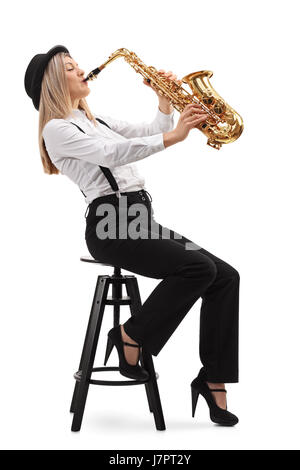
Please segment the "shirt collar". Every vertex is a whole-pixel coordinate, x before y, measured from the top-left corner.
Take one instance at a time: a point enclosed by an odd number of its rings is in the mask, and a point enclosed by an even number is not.
[[[87,119],[86,118],[85,112],[83,110],[79,109],[73,109],[71,113],[68,115],[66,119],[71,120],[69,119],[77,118],[83,120]]]

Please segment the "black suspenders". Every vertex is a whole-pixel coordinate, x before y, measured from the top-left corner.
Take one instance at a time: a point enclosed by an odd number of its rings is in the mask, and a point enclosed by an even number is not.
[[[99,165],[100,168],[104,174],[108,181],[112,189],[112,190],[116,192],[118,197],[120,197],[120,194],[118,185],[113,175],[108,167],[104,167]],[[110,126],[102,120],[98,118],[95,119],[102,124],[103,124],[110,128]],[[74,125],[82,132],[85,133],[78,125],[72,122],[70,122]],[[86,198],[86,196],[82,190],[80,188],[80,190],[83,194]]]

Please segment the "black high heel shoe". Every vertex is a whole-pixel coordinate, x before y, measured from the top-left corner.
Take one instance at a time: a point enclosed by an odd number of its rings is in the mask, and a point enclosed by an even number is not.
[[[226,410],[221,408],[217,405],[213,395],[211,392],[223,392],[227,393],[226,389],[210,389],[207,383],[204,368],[201,369],[197,377],[191,382],[192,404],[192,417],[194,417],[195,412],[199,393],[204,397],[208,405],[210,412],[210,419],[215,423],[225,426],[232,426],[238,423],[238,417],[228,411],[226,405]]]
[[[108,349],[110,352],[115,345],[118,351],[119,359],[119,371],[123,376],[134,379],[139,380],[143,380],[147,381],[150,377],[148,372],[142,367],[138,365],[140,354],[137,361],[135,365],[132,365],[127,362],[124,353],[123,344],[128,346],[140,348],[140,344],[134,344],[123,341],[121,333],[121,326],[119,325],[110,330],[108,333]],[[105,362],[106,364],[106,357]]]

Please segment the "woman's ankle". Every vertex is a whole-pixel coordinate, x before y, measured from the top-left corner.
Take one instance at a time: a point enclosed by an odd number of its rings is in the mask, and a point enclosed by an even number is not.
[[[211,392],[214,398],[216,403],[219,407],[223,409],[227,409],[227,404],[226,393],[224,392]],[[225,389],[225,384],[223,383],[214,383],[206,382],[210,390],[211,389]]]
[[[212,388],[221,389],[225,388],[225,384],[223,383],[215,383],[207,382],[207,386],[208,384],[209,388],[214,389]]]
[[[127,334],[124,328],[122,323],[120,326],[121,327],[121,331],[122,337],[124,341],[130,342],[134,344],[139,344],[128,335]]]
[[[139,357],[139,348],[135,348],[131,346],[128,346],[124,344],[123,346],[125,358],[128,364],[132,365],[136,365]],[[123,325],[119,325],[121,326],[121,333],[123,341],[125,341],[132,344],[138,344],[131,338],[127,335],[123,327]]]

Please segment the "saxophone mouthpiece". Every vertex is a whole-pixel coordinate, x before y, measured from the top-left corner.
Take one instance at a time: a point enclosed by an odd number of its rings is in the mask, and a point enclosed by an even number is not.
[[[98,67],[97,68],[91,71],[83,81],[86,82],[84,81],[92,80],[96,78],[97,78],[98,75],[102,69]]]

